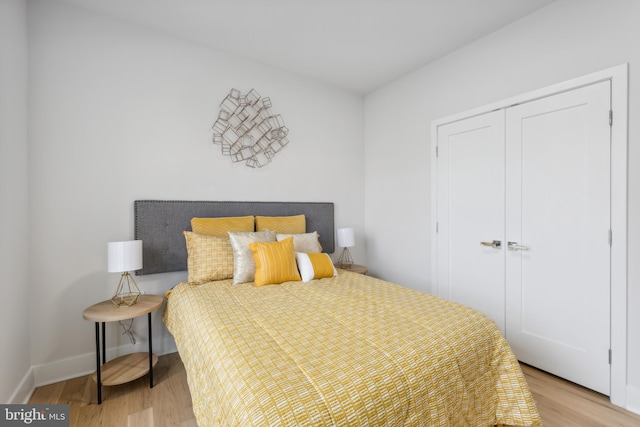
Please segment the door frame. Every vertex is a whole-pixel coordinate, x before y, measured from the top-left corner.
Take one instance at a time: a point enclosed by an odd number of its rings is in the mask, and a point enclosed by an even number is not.
[[[431,274],[432,292],[439,295],[440,291],[437,279],[438,275],[437,232],[438,225],[437,212],[437,150],[438,130],[440,126],[496,110],[503,109],[519,104],[532,101],[603,81],[611,80],[611,107],[614,114],[611,129],[611,222],[612,237],[611,254],[611,305],[610,338],[611,342],[610,391],[610,402],[618,406],[626,407],[627,403],[627,276],[627,255],[628,153],[628,63],[620,65],[586,75],[450,116],[432,121],[431,126],[431,231]]]

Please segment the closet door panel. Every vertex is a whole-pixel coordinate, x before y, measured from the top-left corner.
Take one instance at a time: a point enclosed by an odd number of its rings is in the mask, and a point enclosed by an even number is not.
[[[506,336],[517,357],[522,361],[605,394],[609,394],[609,374],[608,351],[610,347],[610,248],[608,236],[610,225],[610,82],[606,81],[506,109],[506,240],[518,246],[506,251]]]
[[[438,129],[437,214],[438,219],[437,248],[438,295],[472,307],[490,316],[504,332],[504,208],[504,111],[497,111],[442,126]],[[494,240],[500,242],[491,247],[480,243],[493,244]]]

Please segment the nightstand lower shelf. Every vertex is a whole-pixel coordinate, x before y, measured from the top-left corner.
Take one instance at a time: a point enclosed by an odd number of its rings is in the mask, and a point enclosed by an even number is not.
[[[101,383],[105,386],[111,386],[123,384],[139,378],[149,373],[150,366],[149,363],[149,354],[145,352],[139,352],[126,355],[119,357],[108,362],[101,366]],[[152,353],[152,367],[158,362],[158,356]],[[94,381],[97,381],[97,371],[92,377]]]

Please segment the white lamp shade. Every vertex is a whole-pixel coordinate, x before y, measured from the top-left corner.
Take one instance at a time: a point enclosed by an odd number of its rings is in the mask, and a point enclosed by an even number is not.
[[[136,240],[132,241],[110,242],[108,244],[108,272],[125,272],[138,270],[142,268],[143,264],[142,253],[142,240]]]
[[[351,247],[355,246],[355,241],[354,230],[351,228],[338,228],[337,231],[337,245],[340,247]]]

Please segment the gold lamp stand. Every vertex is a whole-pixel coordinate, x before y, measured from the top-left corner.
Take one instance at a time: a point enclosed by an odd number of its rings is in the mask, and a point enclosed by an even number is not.
[[[131,306],[137,303],[138,297],[142,294],[134,279],[127,270],[122,274],[117,288],[111,300],[116,306],[124,305]]]
[[[338,260],[338,264],[341,268],[346,269],[350,269],[353,264],[353,260],[349,251],[348,247],[344,247],[342,252]]]

